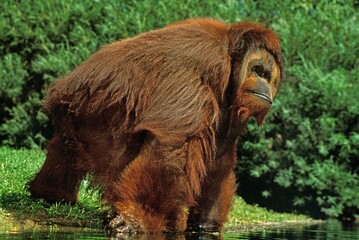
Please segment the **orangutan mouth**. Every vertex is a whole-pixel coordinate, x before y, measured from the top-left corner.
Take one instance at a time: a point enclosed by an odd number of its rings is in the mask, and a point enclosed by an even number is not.
[[[263,93],[252,90],[247,90],[248,92],[266,101],[270,104],[272,104],[272,99],[267,95],[266,95]]]

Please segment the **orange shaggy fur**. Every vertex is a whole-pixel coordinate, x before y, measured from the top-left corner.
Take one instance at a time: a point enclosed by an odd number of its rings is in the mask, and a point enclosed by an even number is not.
[[[196,19],[173,24],[165,28],[148,32],[135,37],[119,41],[102,48],[67,76],[55,82],[43,103],[43,109],[51,119],[56,131],[47,148],[47,158],[41,170],[28,186],[33,196],[44,198],[51,202],[61,201],[76,202],[79,185],[85,174],[90,173],[102,188],[105,203],[111,205],[116,213],[136,230],[143,232],[178,231],[201,228],[212,230],[221,230],[225,221],[235,192],[236,138],[254,112],[249,105],[238,120],[235,116],[240,106],[241,70],[247,52],[259,48],[265,49],[273,55],[278,65],[282,68],[282,60],[278,37],[269,30],[252,23],[226,24],[210,19]]]

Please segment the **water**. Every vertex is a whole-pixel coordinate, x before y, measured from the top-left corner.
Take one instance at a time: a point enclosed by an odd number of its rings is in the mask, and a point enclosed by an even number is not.
[[[260,240],[262,239],[283,240],[289,239],[298,240],[353,240],[359,240],[359,222],[351,223],[342,223],[338,221],[334,220],[330,220],[320,224],[311,225],[303,226],[295,226],[275,228],[271,228],[258,231],[239,233],[231,235],[225,235],[224,239],[232,240],[237,239]]]
[[[332,220],[320,224],[308,225],[294,225],[278,227],[273,227],[248,231],[240,231],[218,235],[219,234],[198,234],[174,235],[169,234],[155,235],[128,235],[110,236],[108,232],[104,231],[90,229],[68,228],[43,229],[31,231],[19,232],[14,231],[0,232],[0,239],[107,239],[146,240],[237,240],[241,239],[254,240],[268,239],[277,240],[285,240],[289,239],[300,240],[319,240],[323,239],[330,240],[359,240],[359,222],[344,224],[338,221]]]

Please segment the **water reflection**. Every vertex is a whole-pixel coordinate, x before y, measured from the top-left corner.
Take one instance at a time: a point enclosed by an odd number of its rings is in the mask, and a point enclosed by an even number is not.
[[[176,235],[171,234],[133,235],[112,235],[108,232],[99,230],[72,228],[39,229],[31,231],[11,231],[1,232],[1,226],[0,229],[0,239],[106,239],[113,240],[111,239],[142,240],[235,240],[240,239],[253,240],[270,239],[281,240],[294,239],[292,240],[323,239],[334,240],[359,239],[359,222],[348,224],[342,224],[341,222],[332,220],[333,221],[327,221],[322,224],[310,225],[295,225],[283,227],[275,227],[252,231],[236,231],[235,233],[215,234],[199,234],[191,233]]]
[[[187,233],[185,234],[159,234],[139,235],[121,235],[113,236],[109,239],[131,240],[222,240],[224,239],[223,235],[218,234],[218,233],[214,234],[208,233],[199,234],[191,233],[193,234]]]
[[[48,232],[35,231],[31,232],[14,232],[0,233],[0,239],[97,239],[120,240],[223,240],[225,236],[217,234],[180,234],[159,234],[137,235],[122,234],[114,235],[110,234],[103,231],[99,231],[71,232],[64,232],[60,231],[54,232]]]
[[[317,224],[304,226],[296,226],[264,229],[260,231],[256,231],[243,233],[239,233],[227,235],[224,235],[224,239],[232,240],[236,239],[257,240],[266,239],[285,240],[289,239],[298,240],[323,239],[328,240],[349,240],[359,239],[359,222],[349,223],[342,223],[338,221],[334,220],[330,220],[321,224]]]

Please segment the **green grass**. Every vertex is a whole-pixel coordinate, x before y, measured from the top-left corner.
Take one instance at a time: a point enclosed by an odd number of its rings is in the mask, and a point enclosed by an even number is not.
[[[236,197],[235,201],[233,205],[226,224],[226,230],[246,230],[255,229],[258,227],[265,227],[275,225],[284,225],[300,223],[305,223],[314,221],[307,216],[297,214],[283,213],[279,213],[260,207],[256,205],[250,205],[245,202],[241,197]]]
[[[95,228],[103,228],[103,220],[107,212],[108,208],[101,205],[99,191],[89,188],[88,180],[84,180],[81,185],[79,196],[79,203],[74,205],[64,204],[49,204],[41,200],[32,199],[26,188],[26,184],[40,168],[46,155],[40,150],[16,150],[0,146],[0,229],[12,230],[21,229],[41,229],[42,226],[69,226]],[[237,197],[230,214],[227,229],[238,228],[245,228],[271,222],[276,222],[301,221],[308,220],[307,216],[300,216],[296,215],[275,213],[259,207],[246,204],[242,198]]]
[[[42,151],[26,150],[18,150],[2,147],[0,149],[0,182],[2,183],[0,186],[0,221],[5,229],[18,228],[32,229],[44,225],[56,225],[101,228],[105,212],[105,208],[101,206],[100,199],[100,193],[96,190],[89,188],[87,179],[82,182],[79,194],[79,203],[75,205],[63,204],[49,204],[41,200],[32,199],[26,188],[26,184],[40,168],[44,160],[45,156]]]

